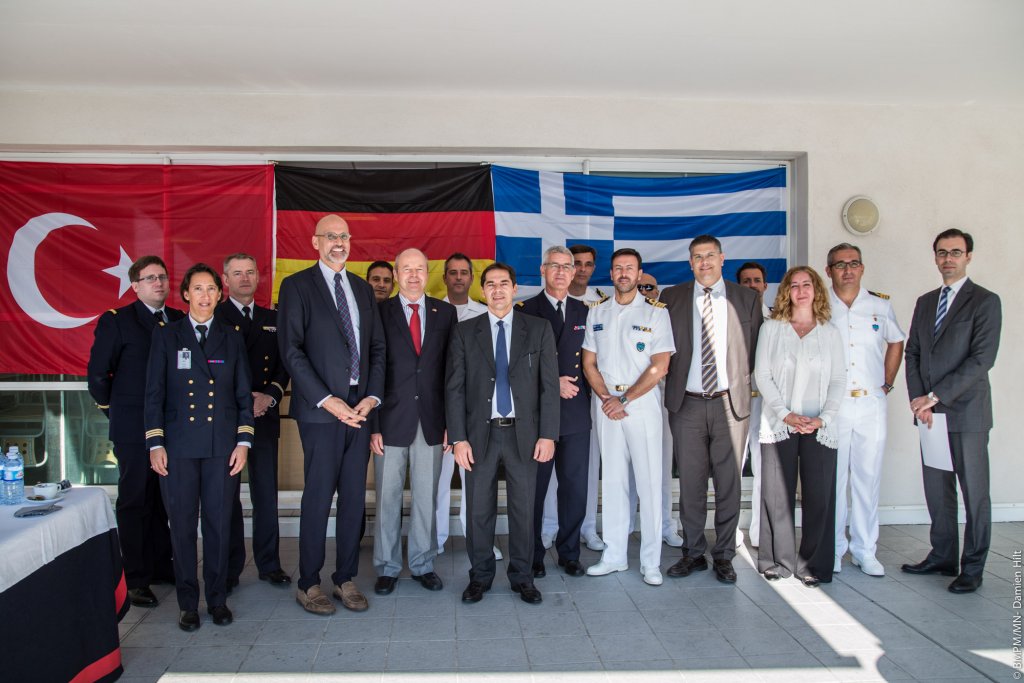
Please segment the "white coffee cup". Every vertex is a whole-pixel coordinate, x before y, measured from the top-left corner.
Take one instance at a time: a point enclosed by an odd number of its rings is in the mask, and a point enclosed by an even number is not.
[[[60,490],[59,484],[54,483],[42,483],[34,485],[34,492],[36,496],[47,500],[55,498],[58,494]]]

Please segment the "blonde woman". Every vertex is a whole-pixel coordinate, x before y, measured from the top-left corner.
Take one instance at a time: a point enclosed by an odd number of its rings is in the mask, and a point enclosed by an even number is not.
[[[794,575],[809,588],[831,580],[833,571],[836,468],[838,443],[834,425],[846,380],[841,336],[830,322],[829,294],[820,276],[808,266],[790,268],[779,287],[771,318],[762,326],[756,353],[755,378],[764,401],[759,435],[762,446],[762,482],[761,531],[758,568],[768,581]],[[795,493],[799,477],[802,494],[802,539],[797,549],[795,527]]]

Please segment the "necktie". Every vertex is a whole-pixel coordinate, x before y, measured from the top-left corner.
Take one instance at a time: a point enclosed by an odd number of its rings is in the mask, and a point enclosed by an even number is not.
[[[207,331],[208,327],[204,324],[199,325],[195,325],[200,334],[199,343],[201,349],[205,349],[205,344],[207,340]]]
[[[157,310],[155,311],[154,312],[154,316],[158,324],[164,322],[164,319],[162,310]]]
[[[350,379],[357,383],[359,379],[359,350],[345,292],[341,283],[342,273],[335,273],[334,280],[335,297],[344,335],[349,349],[350,361]]]
[[[942,290],[937,311],[933,334],[937,334],[947,312],[949,296],[952,287],[946,286]]]
[[[556,321],[553,328],[553,332],[556,339],[560,338],[564,325],[564,315],[563,302],[558,300],[556,308]]]
[[[508,360],[507,345],[504,330],[504,321],[497,321],[498,330],[495,354],[496,380],[496,393],[497,411],[502,417],[506,417],[512,412],[512,403],[508,372]]]
[[[247,322],[251,322],[251,311],[249,306],[242,306],[242,313],[244,318]]]
[[[701,320],[702,324],[701,333],[702,359],[702,386],[704,393],[710,394],[717,392],[718,382],[714,341],[714,323],[711,294],[712,290],[710,287],[705,287],[702,308]]]
[[[413,346],[417,355],[421,355],[421,325],[418,310],[420,304],[410,303],[409,306],[412,310],[409,323]]]

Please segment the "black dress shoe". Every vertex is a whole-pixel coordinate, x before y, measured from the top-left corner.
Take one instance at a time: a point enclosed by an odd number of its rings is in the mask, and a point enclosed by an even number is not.
[[[226,592],[229,596],[232,593],[234,588],[238,587],[240,582],[238,577],[233,578],[228,578],[226,582]]]
[[[712,563],[717,580],[724,583],[735,583],[738,578],[733,567],[731,560],[723,559],[715,559]]]
[[[798,574],[797,578],[802,582],[805,587],[812,588],[816,588],[820,586],[821,581],[816,577],[812,575],[808,575],[800,576]]]
[[[200,618],[197,611],[194,610],[180,611],[178,625],[181,630],[189,632],[198,630],[200,626]]]
[[[218,605],[208,609],[208,613],[213,617],[213,624],[220,626],[224,626],[232,623],[233,619],[232,611],[225,605]]]
[[[702,555],[698,556],[684,556],[677,562],[670,567],[666,572],[668,576],[676,578],[689,576],[693,571],[704,571],[708,569],[708,564],[706,558]]]
[[[280,585],[291,584],[291,577],[285,573],[281,569],[277,569],[270,572],[258,574],[261,581],[267,581],[273,584]]]
[[[414,575],[411,577],[429,591],[441,591],[443,588],[443,581],[433,572],[429,572],[422,575]]]
[[[543,562],[535,562],[532,566],[532,574],[534,578],[542,578],[546,577],[546,570],[545,566]]]
[[[978,576],[977,577],[960,574],[948,587],[949,592],[958,594],[975,592],[981,586],[982,582],[982,577]]]
[[[559,560],[559,566],[563,567],[566,574],[575,577],[580,577],[585,575],[586,571],[582,564],[577,560],[567,560],[569,561]]]
[[[467,603],[475,603],[481,601],[484,593],[488,591],[490,587],[486,587],[480,582],[472,580],[462,594],[462,602]]]
[[[937,573],[946,576],[957,576],[956,566],[952,565],[941,564],[930,560],[926,559],[916,564],[902,564],[901,571],[911,574],[924,575]]]
[[[148,586],[142,588],[128,589],[128,596],[132,605],[142,607],[154,607],[158,605],[158,600],[155,595]]]
[[[769,581],[774,581],[778,580],[782,578],[781,574],[774,568],[768,568],[762,573],[764,578]]]
[[[542,601],[542,596],[539,590],[532,584],[517,584],[512,586],[513,592],[518,593],[522,601],[531,604],[540,604]]]
[[[385,576],[380,576],[376,581],[374,587],[374,592],[378,595],[389,595],[394,591],[397,581],[397,577]]]

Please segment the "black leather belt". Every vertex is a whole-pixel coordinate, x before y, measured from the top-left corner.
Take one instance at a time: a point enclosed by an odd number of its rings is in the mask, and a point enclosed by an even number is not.
[[[492,426],[499,427],[511,427],[515,425],[516,419],[509,417],[499,417],[497,418],[493,418],[489,421]]]
[[[728,394],[728,390],[712,393],[702,393],[687,391],[684,393],[688,396],[705,400],[711,400],[719,398]]]

